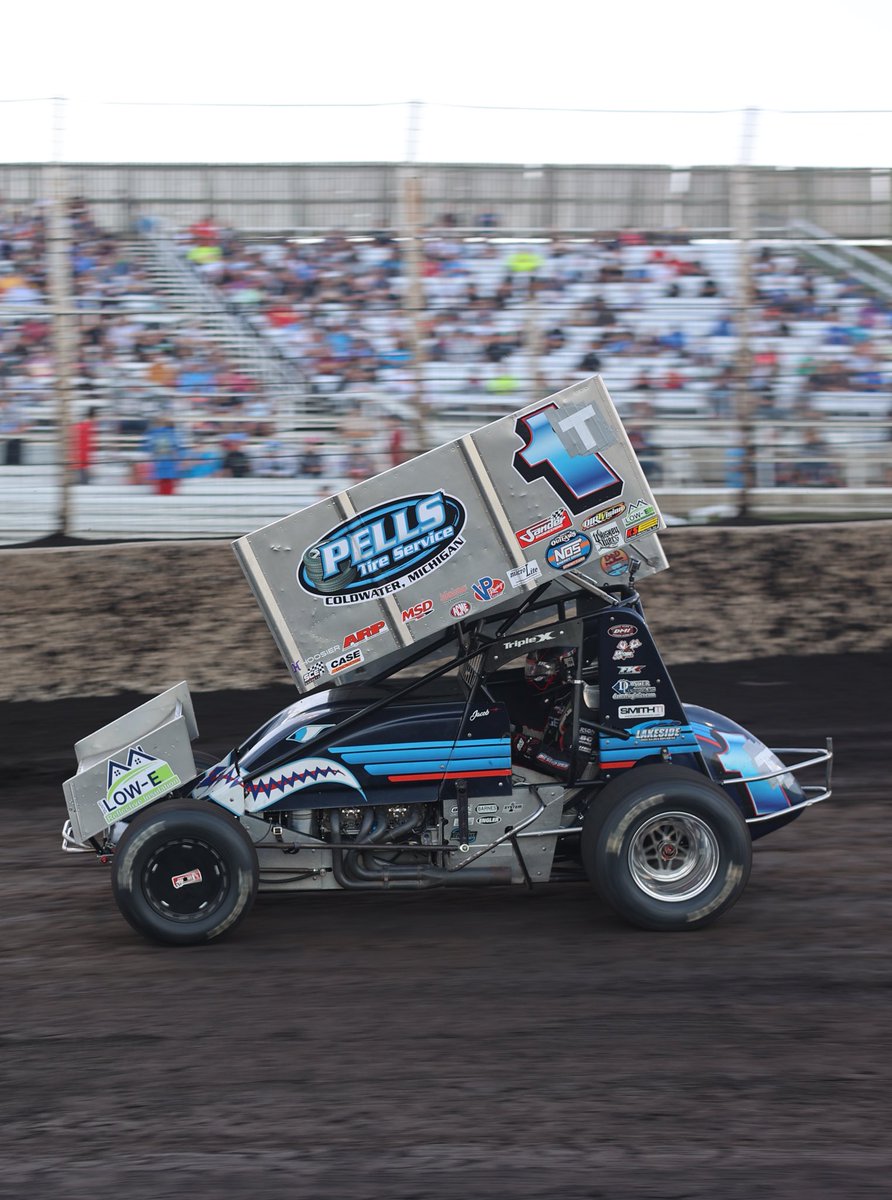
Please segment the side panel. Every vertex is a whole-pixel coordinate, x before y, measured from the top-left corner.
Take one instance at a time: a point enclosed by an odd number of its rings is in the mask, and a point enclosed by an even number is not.
[[[424,643],[459,622],[518,605],[525,593],[572,570],[599,584],[622,581],[635,560],[639,578],[668,566],[656,535],[663,521],[605,386],[596,376],[238,540],[233,546],[299,690],[308,691],[324,683],[354,682],[396,664],[408,648]]]

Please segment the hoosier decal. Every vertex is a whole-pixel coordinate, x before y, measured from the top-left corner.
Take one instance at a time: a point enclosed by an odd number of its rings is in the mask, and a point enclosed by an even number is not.
[[[327,607],[382,598],[418,581],[450,559],[465,544],[461,533],[466,521],[466,510],[457,499],[438,491],[430,494],[407,496],[375,507],[353,517],[332,529],[304,553],[297,575],[300,586],[311,595],[322,598]]]

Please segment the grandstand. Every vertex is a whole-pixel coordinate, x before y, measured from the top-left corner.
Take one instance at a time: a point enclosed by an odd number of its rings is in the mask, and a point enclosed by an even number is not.
[[[98,455],[90,486],[75,488],[75,532],[111,536],[161,533],[159,512],[179,533],[235,534],[390,464],[422,442],[434,446],[594,372],[603,374],[658,493],[679,515],[728,503],[744,481],[743,457],[759,447],[752,478],[763,508],[837,510],[860,512],[888,511],[892,377],[892,268],[877,256],[837,242],[812,225],[751,244],[752,304],[741,308],[740,242],[671,231],[537,234],[500,228],[461,230],[445,219],[420,231],[423,311],[412,310],[408,243],[399,230],[315,231],[229,229],[208,214],[184,227],[139,217],[127,233],[99,227],[84,201],[68,210],[74,300],[71,387],[74,419],[98,409]],[[0,209],[0,461],[5,537],[34,536],[53,528],[59,447],[55,393],[57,383],[42,206]],[[160,511],[150,495],[146,431],[161,412],[171,416],[183,441],[176,504]],[[10,487],[10,473],[30,481],[27,495]]]

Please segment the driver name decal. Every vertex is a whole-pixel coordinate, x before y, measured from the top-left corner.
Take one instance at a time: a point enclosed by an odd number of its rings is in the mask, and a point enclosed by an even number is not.
[[[360,513],[332,529],[304,553],[297,574],[298,583],[309,594],[323,599],[326,607],[383,598],[420,580],[452,558],[465,543],[461,533],[466,521],[465,507],[455,498],[438,491],[428,494],[406,496]]]

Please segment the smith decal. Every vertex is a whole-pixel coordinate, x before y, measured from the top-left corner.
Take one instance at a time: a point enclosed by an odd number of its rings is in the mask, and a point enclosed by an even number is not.
[[[461,533],[467,520],[464,506],[455,498],[439,491],[430,494],[407,496],[375,507],[347,520],[330,531],[304,553],[297,575],[300,586],[311,595],[322,598],[327,607],[383,598],[420,580],[452,558],[465,543]]]

